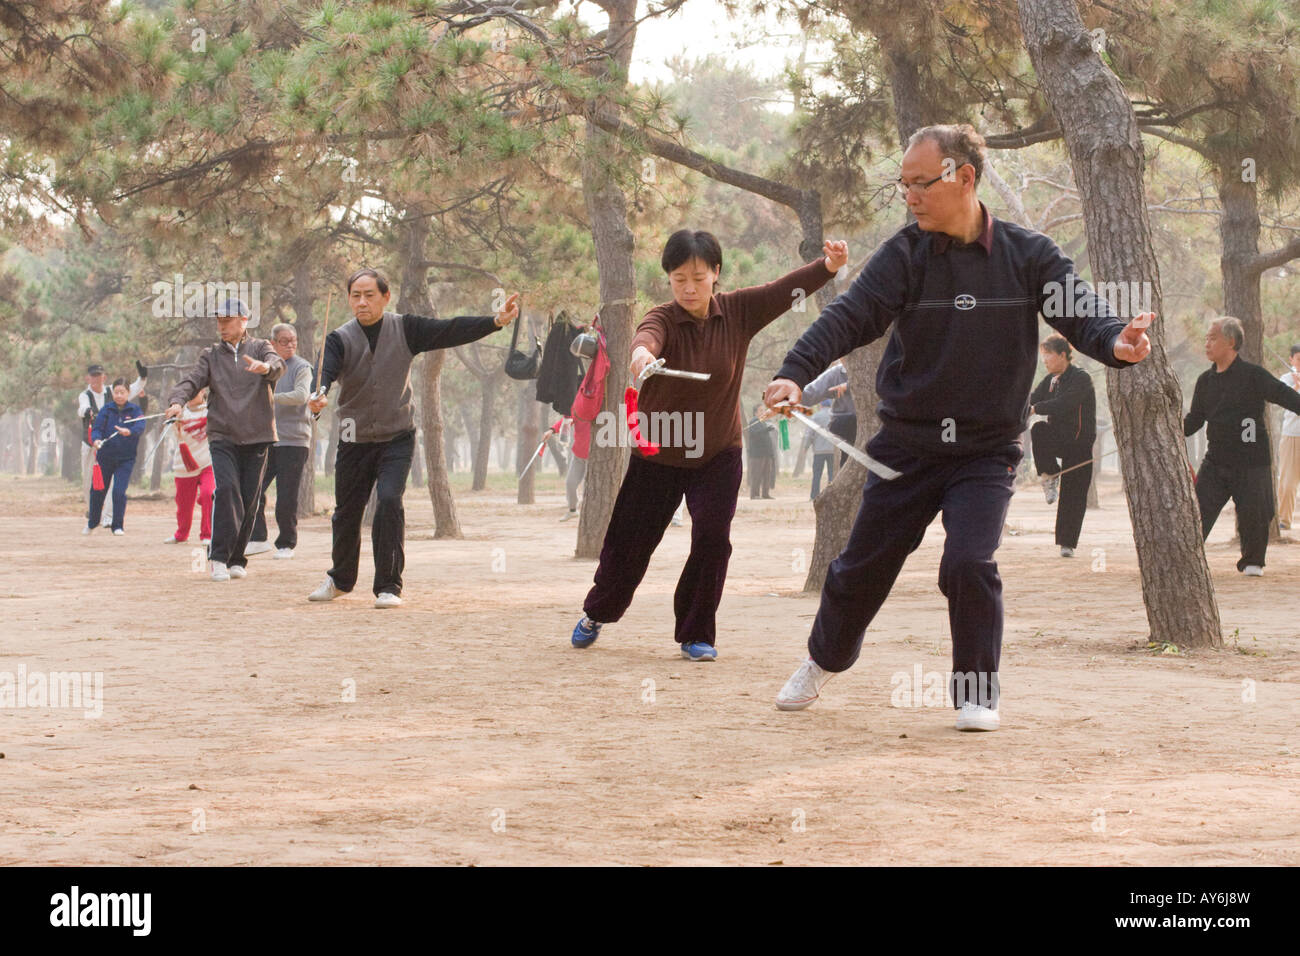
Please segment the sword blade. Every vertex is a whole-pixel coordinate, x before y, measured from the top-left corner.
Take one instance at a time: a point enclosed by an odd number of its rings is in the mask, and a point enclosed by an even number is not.
[[[793,408],[783,408],[792,416],[811,430],[830,441],[838,448],[862,464],[871,472],[886,480],[893,480],[900,476],[900,472],[874,460],[864,452],[835,435],[817,423],[809,416]]]

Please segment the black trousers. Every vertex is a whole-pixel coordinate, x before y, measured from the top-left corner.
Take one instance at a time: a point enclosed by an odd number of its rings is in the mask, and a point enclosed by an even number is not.
[[[270,449],[251,540],[261,542],[267,541],[268,531],[265,517],[266,491],[274,480],[277,494],[275,517],[278,532],[274,548],[295,548],[297,543],[297,507],[301,482],[310,449],[306,447],[273,445]]]
[[[212,440],[209,445],[212,459],[215,484],[212,534],[209,555],[211,561],[233,566],[246,566],[247,562],[244,552],[252,533],[270,442],[239,445],[223,440]]]
[[[1092,456],[1093,439],[1089,438],[1077,441],[1053,431],[1046,422],[1039,421],[1032,426],[1030,435],[1035,467],[1040,475],[1050,476],[1089,460]],[[1056,545],[1076,549],[1087,504],[1087,497],[1092,475],[1093,464],[1089,463],[1076,468],[1061,476],[1055,530]]]
[[[675,639],[679,644],[699,642],[716,644],[716,613],[722,596],[732,548],[729,535],[742,476],[741,448],[729,446],[700,468],[692,469],[661,465],[633,454],[608,524],[593,585],[584,602],[584,613],[595,622],[617,622],[625,613],[648,567],[651,558],[683,497],[692,520],[690,552],[674,593]]]
[[[351,592],[357,581],[363,516],[372,490],[377,488],[377,503],[372,529],[372,544],[375,569],[373,587],[374,595],[386,592],[401,596],[404,561],[404,516],[403,497],[414,451],[415,432],[411,431],[384,442],[339,442],[335,466],[335,508],[332,520],[333,537],[331,577],[339,591]]]
[[[758,498],[769,497],[771,492],[774,488],[777,465],[776,457],[759,455],[750,457],[747,463],[748,467],[751,498]]]
[[[1232,498],[1236,510],[1241,542],[1241,556],[1237,564],[1238,571],[1252,565],[1262,568],[1265,564],[1269,525],[1274,513],[1274,500],[1270,465],[1231,467],[1218,464],[1207,456],[1196,477],[1196,494],[1201,516],[1203,538],[1207,538],[1228,498]]]
[[[948,599],[953,669],[949,690],[956,705],[979,694],[979,703],[996,708],[1003,625],[1002,584],[994,558],[1014,488],[1015,469],[1024,454],[1017,441],[983,454],[960,457],[919,457],[881,432],[866,445],[869,456],[903,473],[891,482],[870,473],[846,548],[829,566],[808,645],[809,654],[820,667],[835,672],[847,670],[858,658],[866,629],[888,595],[907,557],[919,546],[932,519],[941,511],[946,536],[938,580],[940,591]]]

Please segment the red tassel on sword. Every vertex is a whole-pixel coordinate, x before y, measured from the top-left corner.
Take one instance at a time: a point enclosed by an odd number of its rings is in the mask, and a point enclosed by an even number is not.
[[[99,464],[96,459],[92,469],[92,488],[97,491],[103,491],[105,488],[102,472]]]
[[[635,441],[639,450],[646,456],[653,456],[658,454],[660,450],[660,445],[646,440],[642,435],[637,421],[638,389],[633,386],[628,386],[625,392],[624,403],[626,408],[627,422],[632,437]]]

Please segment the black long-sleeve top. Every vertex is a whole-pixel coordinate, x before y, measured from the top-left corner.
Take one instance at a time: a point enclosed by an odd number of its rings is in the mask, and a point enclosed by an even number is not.
[[[1030,395],[1030,405],[1033,412],[1047,416],[1049,428],[1068,441],[1091,445],[1096,435],[1095,391],[1090,376],[1080,368],[1070,365],[1059,376],[1054,389],[1052,383],[1055,377],[1048,373]]]
[[[1207,424],[1208,444],[1206,459],[1225,467],[1269,466],[1271,462],[1270,442],[1265,422],[1265,402],[1271,402],[1300,414],[1300,394],[1286,385],[1261,366],[1246,361],[1238,356],[1222,373],[1213,364],[1197,378],[1190,409],[1184,419],[1184,433],[1189,436]]]
[[[1133,364],[1114,357],[1113,346],[1125,323],[1114,316],[1109,304],[1074,274],[1073,263],[1048,236],[993,217],[983,205],[985,232],[975,243],[960,243],[943,234],[928,232],[911,222],[882,244],[850,287],[827,306],[791,349],[777,375],[803,387],[837,358],[893,330],[877,373],[878,412],[884,431],[920,455],[953,456],[984,452],[1018,440],[1027,419],[1029,391],[1038,362],[1038,313],[1079,351],[1113,368]],[[1066,308],[1058,308],[1062,289],[1070,296]]]

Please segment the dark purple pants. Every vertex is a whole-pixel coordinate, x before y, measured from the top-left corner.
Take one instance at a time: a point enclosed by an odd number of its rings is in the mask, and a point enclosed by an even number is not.
[[[699,642],[714,644],[716,635],[716,611],[722,596],[731,549],[729,534],[742,476],[742,451],[733,446],[720,453],[698,470],[667,466],[633,455],[619,492],[605,536],[594,583],[584,602],[584,614],[602,624],[619,620],[629,606],[653,554],[684,495],[692,520],[691,549],[674,594],[675,640],[680,644]]]
[[[946,538],[939,570],[939,589],[948,599],[954,674],[991,684],[991,706],[996,707],[998,671],[1003,628],[1002,584],[994,558],[1014,488],[1014,472],[1024,452],[1017,442],[987,453],[962,457],[918,457],[880,433],[865,446],[869,455],[903,473],[891,482],[871,474],[864,489],[862,503],[845,549],[829,566],[808,646],[812,659],[826,671],[845,671],[857,660],[867,627],[883,604],[909,554],[917,548],[934,516],[942,510]],[[963,700],[957,680],[950,680],[950,692],[955,702]]]

